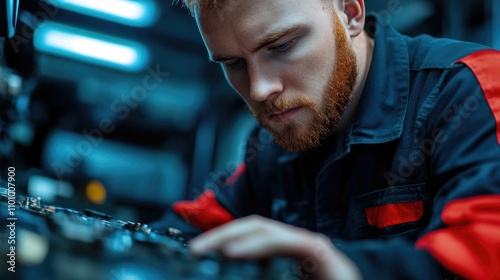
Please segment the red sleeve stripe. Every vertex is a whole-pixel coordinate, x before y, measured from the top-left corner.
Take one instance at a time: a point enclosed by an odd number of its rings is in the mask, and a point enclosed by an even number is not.
[[[234,220],[234,218],[217,200],[213,191],[207,190],[201,194],[198,198],[193,201],[182,201],[178,202],[173,205],[173,211],[183,218],[184,220],[202,230],[205,231],[209,230]]]
[[[442,220],[448,227],[440,229],[427,234],[417,241],[416,248],[428,250],[444,267],[459,275],[468,279],[500,279],[500,195],[487,195],[455,200],[444,207],[442,214]]]
[[[241,164],[240,164],[232,174],[232,175],[227,178],[225,183],[229,186],[233,185],[240,176],[243,175],[246,169],[246,165],[243,163]]]
[[[500,145],[500,76],[500,51],[492,50],[482,50],[474,53],[458,61],[468,66],[477,78],[486,98],[488,104],[496,120],[496,131],[497,141]]]
[[[416,202],[398,203],[366,208],[365,213],[367,218],[368,224],[372,226],[376,226],[379,228],[383,228],[399,224],[417,221],[422,218],[423,212],[423,206],[421,201]]]

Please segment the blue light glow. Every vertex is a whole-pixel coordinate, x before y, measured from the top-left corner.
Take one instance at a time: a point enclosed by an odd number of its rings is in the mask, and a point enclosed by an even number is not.
[[[47,2],[57,7],[70,11],[105,20],[136,27],[146,27],[152,25],[157,20],[158,16],[157,12],[158,8],[155,2],[150,0],[70,0],[47,0]]]
[[[126,40],[86,30],[49,22],[41,25],[36,30],[34,40],[35,48],[39,51],[82,61],[116,69],[128,71],[138,71],[144,69],[149,61],[149,53],[146,47],[136,42]]]

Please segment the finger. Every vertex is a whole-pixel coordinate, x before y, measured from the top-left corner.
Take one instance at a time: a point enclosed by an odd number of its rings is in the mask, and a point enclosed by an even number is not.
[[[306,230],[294,227],[275,221],[257,217],[253,217],[227,226],[216,231],[210,232],[209,239],[216,238],[213,242],[209,240],[204,244],[205,248],[199,249],[198,242],[204,242],[205,240],[197,240],[194,244],[194,253],[203,253],[207,250],[219,250],[229,257],[238,258],[244,257],[249,258],[254,258],[265,257],[275,255],[285,255],[299,257],[305,257],[313,254],[313,247],[317,245],[318,235]],[[233,230],[233,226],[239,227]]]
[[[252,235],[258,228],[260,223],[262,223],[263,218],[255,216],[239,219],[209,231],[193,239],[189,244],[191,251],[196,254],[203,254],[213,250],[221,249],[226,244],[231,243],[233,239],[240,239],[248,235]]]
[[[293,247],[297,247],[300,243],[295,242],[290,239],[281,239],[277,236],[255,235],[246,235],[246,236],[231,240],[231,241],[223,246],[221,250],[227,256],[233,258],[261,258],[279,255],[285,255],[292,251]]]

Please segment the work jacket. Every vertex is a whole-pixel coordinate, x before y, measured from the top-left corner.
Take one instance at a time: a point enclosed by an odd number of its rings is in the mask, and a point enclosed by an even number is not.
[[[358,265],[365,279],[453,279],[453,275],[481,279],[499,279],[500,267],[500,172],[500,52],[475,44],[427,36],[409,37],[400,34],[377,16],[368,16],[365,29],[375,40],[373,59],[354,119],[345,132],[331,136],[316,150],[300,153],[290,152],[279,146],[264,129],[257,128],[248,139],[244,162],[236,168],[230,167],[211,177],[198,199],[176,203],[173,208],[177,214],[201,230],[207,230],[240,217],[256,214],[324,234]]]

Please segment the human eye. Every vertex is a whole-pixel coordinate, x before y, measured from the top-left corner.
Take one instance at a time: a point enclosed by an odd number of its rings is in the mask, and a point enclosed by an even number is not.
[[[225,63],[223,64],[228,68],[233,70],[237,70],[240,69],[245,65],[245,61],[242,59],[238,59],[236,60],[231,62]]]
[[[293,39],[274,47],[271,47],[270,50],[277,52],[286,52],[293,48],[296,42],[296,39]]]

